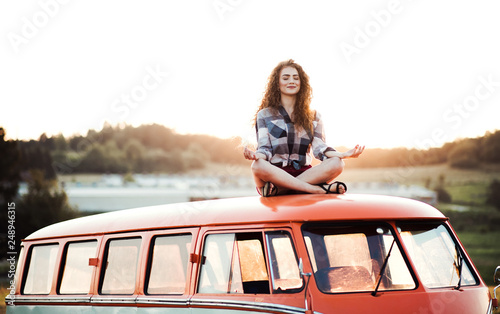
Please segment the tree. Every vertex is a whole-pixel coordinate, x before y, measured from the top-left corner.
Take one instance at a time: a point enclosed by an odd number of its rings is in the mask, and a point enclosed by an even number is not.
[[[66,139],[63,134],[60,134],[55,137],[53,137],[54,141],[55,150],[64,151],[68,150],[69,146],[68,141],[67,143]]]
[[[144,146],[136,139],[131,139],[126,144],[124,149],[125,153],[125,157],[129,164],[130,164],[130,168],[136,171],[141,172],[143,171],[143,153],[145,150]]]
[[[17,194],[19,186],[20,176],[20,152],[17,145],[17,142],[13,141],[5,141],[5,130],[0,126],[0,201],[2,205],[6,202],[12,201]]]
[[[444,187],[445,185],[445,176],[442,174],[441,173],[438,179],[438,183],[435,189],[433,190],[437,193],[438,201],[444,203],[451,203],[452,199],[450,194],[448,193]]]
[[[484,138],[482,142],[480,154],[481,154],[481,160],[485,162],[497,163],[500,162],[500,131],[493,133],[487,133]]]
[[[41,170],[44,174],[45,178],[52,179],[56,178],[56,174],[53,165],[53,160],[50,152],[48,148],[44,147],[42,143],[32,140],[28,142],[19,141],[18,145],[21,155],[21,172],[25,172],[33,169],[37,169]]]
[[[451,167],[456,168],[475,168],[479,165],[478,152],[478,146],[476,142],[472,140],[464,140],[455,146],[450,152],[448,156],[448,162]]]
[[[46,180],[42,171],[36,169],[31,171],[27,179],[28,183],[28,193],[22,196],[16,204],[16,236],[20,239],[24,238],[38,229],[57,222],[73,218],[78,217],[78,211],[69,205],[67,196],[64,190],[57,188],[57,180]]]
[[[495,207],[500,210],[500,181],[497,180],[493,180],[489,187],[488,195],[486,203]]]
[[[107,171],[103,163],[105,154],[103,149],[99,144],[95,144],[85,155],[82,159],[80,164],[77,166],[77,170],[81,172],[94,173],[103,173]]]
[[[2,223],[2,228],[0,234],[0,245],[5,248],[7,247],[7,235],[8,208],[10,208],[18,192],[20,177],[20,152],[17,145],[17,142],[13,141],[5,141],[5,130],[0,126],[0,203],[2,207],[0,211],[0,220]],[[2,250],[0,253],[0,259],[6,258],[6,251]]]

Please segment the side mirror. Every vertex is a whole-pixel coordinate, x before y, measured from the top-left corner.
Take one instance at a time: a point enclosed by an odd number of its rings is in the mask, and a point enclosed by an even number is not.
[[[496,295],[496,291],[500,286],[500,266],[497,266],[497,267],[494,273],[494,282],[497,286],[494,288],[493,293],[494,291],[494,296],[492,300],[492,305],[494,308],[498,308],[498,300]]]
[[[299,264],[298,266],[301,278],[302,277],[306,276],[309,277],[313,274],[309,273],[304,273],[303,268],[303,261],[301,257],[299,260]],[[500,266],[499,267],[500,269]]]
[[[313,313],[312,309],[309,308],[309,305],[307,301],[307,297],[308,287],[311,275],[313,274],[309,273],[304,273],[303,266],[303,261],[301,257],[299,260],[299,265],[298,265],[301,278],[307,277],[305,288],[304,290],[305,294],[304,297],[306,314]]]
[[[500,284],[500,266],[497,266],[497,267],[494,273],[494,282],[497,286],[498,285]]]

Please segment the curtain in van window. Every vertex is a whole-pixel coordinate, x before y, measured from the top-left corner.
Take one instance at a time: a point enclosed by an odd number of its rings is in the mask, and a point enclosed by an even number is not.
[[[256,233],[222,234],[212,234],[207,236],[205,242],[203,251],[202,264],[198,288],[198,293],[256,293],[269,294],[270,290],[264,251],[263,241],[261,231]]]

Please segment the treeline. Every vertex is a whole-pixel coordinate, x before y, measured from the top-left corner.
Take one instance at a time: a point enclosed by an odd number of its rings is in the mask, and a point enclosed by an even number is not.
[[[402,148],[386,149],[366,149],[362,156],[357,159],[349,160],[349,167],[373,168],[382,167],[395,167],[420,166],[447,163],[450,167],[457,168],[476,168],[485,163],[500,163],[500,131],[486,133],[483,137],[462,139],[447,143],[441,147],[424,150]]]
[[[19,141],[21,170],[37,169],[42,170],[46,178],[55,178],[56,174],[75,173],[181,173],[191,169],[202,169],[209,163],[250,164],[242,155],[240,138],[222,139],[207,135],[182,135],[164,126],[153,124],[136,127],[128,126],[122,127],[106,125],[101,131],[89,130],[86,136],[77,135],[66,138],[62,135],[48,137],[43,133],[37,141]],[[402,148],[388,149],[367,148],[360,158],[349,160],[349,167],[365,168],[418,166],[448,163],[451,167],[462,168],[473,168],[485,163],[500,163],[500,130],[477,138],[459,140],[446,144],[441,147],[422,150]]]
[[[51,167],[54,173],[150,173],[154,172],[171,173],[181,173],[191,169],[202,169],[208,162],[221,163],[245,163],[238,148],[240,140],[236,139],[222,139],[207,135],[182,135],[169,128],[156,124],[135,127],[129,126],[121,127],[105,126],[101,131],[89,130],[86,136],[78,135],[66,138],[62,135],[48,137],[43,133],[38,141],[21,142],[19,146],[23,157],[23,168],[27,169],[35,162],[43,162],[45,166],[37,165],[36,168],[42,168],[49,178],[51,170],[47,168],[46,158],[50,157],[52,161]]]
[[[0,125],[0,204],[5,207],[0,213],[0,219],[4,224],[4,228],[0,235],[0,245],[10,249],[0,251],[0,260],[7,258],[7,251],[19,251],[20,240],[42,227],[63,220],[73,218],[79,215],[78,211],[69,205],[67,196],[64,190],[60,189],[55,179],[47,179],[44,174],[55,171],[51,168],[51,154],[37,144],[23,153],[19,147],[20,141],[5,140],[5,131]],[[29,190],[22,195],[18,194],[20,181],[26,182]],[[0,271],[0,276],[5,277],[7,269]],[[33,163],[27,166],[26,162]]]

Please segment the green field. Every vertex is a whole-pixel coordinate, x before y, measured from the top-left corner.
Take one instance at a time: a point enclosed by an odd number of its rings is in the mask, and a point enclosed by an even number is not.
[[[482,233],[465,231],[463,232],[457,232],[460,240],[465,247],[473,262],[487,285],[494,285],[493,278],[493,273],[497,266],[500,266],[500,251],[498,248],[498,242],[500,239],[500,231]]]
[[[446,187],[474,184],[489,184],[493,179],[500,180],[500,165],[484,165],[476,169],[459,169],[449,168],[447,164],[442,164],[429,166],[384,168],[353,168],[349,167],[349,160],[346,160],[346,165],[344,171],[338,179],[348,182],[391,182],[410,185],[414,184],[433,187],[438,184],[440,177],[442,176]]]

